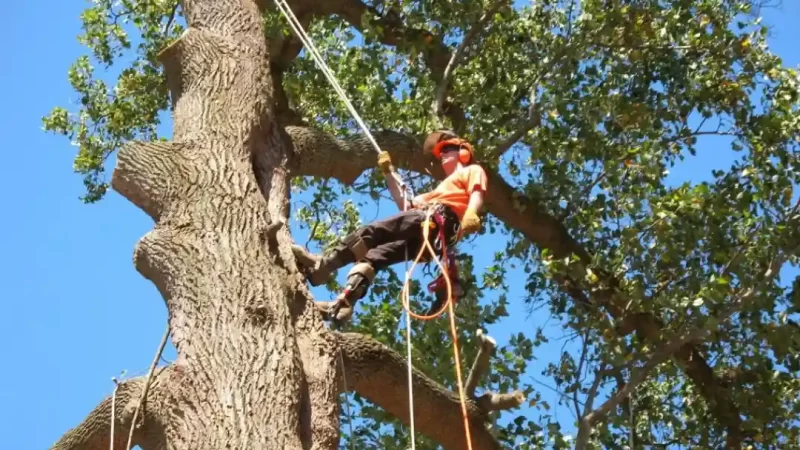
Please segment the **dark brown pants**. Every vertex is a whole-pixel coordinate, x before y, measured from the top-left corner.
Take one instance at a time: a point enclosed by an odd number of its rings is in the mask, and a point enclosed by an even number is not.
[[[415,259],[423,243],[423,225],[426,215],[425,211],[417,210],[408,210],[368,224],[357,230],[345,239],[345,241],[359,236],[369,249],[362,261],[369,262],[377,272],[397,263]],[[459,222],[457,216],[447,208],[442,207],[441,211],[444,218],[445,241],[448,246],[452,245],[458,231]],[[341,260],[344,265],[356,262],[352,252],[344,250]],[[429,235],[429,242],[434,245],[439,232],[437,228],[431,228]],[[429,258],[430,254],[424,253],[425,261]]]

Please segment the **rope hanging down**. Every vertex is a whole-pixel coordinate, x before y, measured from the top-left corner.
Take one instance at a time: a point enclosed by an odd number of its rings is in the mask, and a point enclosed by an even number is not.
[[[452,292],[452,285],[448,270],[437,257],[436,253],[429,240],[431,214],[428,210],[423,226],[423,243],[410,270],[406,274],[406,281],[402,293],[402,302],[407,314],[419,320],[429,320],[437,318],[447,309],[449,313],[450,325],[452,337],[458,387],[468,450],[472,450],[471,434],[470,429],[461,369],[461,361],[458,346],[458,338]],[[429,250],[431,257],[439,267],[444,277],[447,289],[447,300],[440,310],[429,315],[420,315],[412,312],[410,307],[409,288],[410,275],[415,267],[422,259],[424,250]],[[440,235],[443,255],[447,255],[447,250],[442,230],[440,229]]]
[[[414,420],[411,345],[411,316],[424,320],[435,318],[441,315],[446,306],[450,313],[451,332],[454,340],[453,344],[458,384],[468,450],[472,449],[468,417],[461,373],[460,360],[458,349],[457,333],[452,300],[452,287],[448,273],[436,256],[428,241],[429,225],[429,216],[423,227],[425,245],[421,248],[412,268],[408,270],[408,250],[406,245],[406,278],[403,290],[403,306],[406,313],[407,362],[408,372],[409,412],[411,443],[411,449],[415,450],[415,433]],[[440,311],[430,316],[421,316],[411,312],[408,300],[408,288],[410,284],[410,275],[425,249],[430,249],[433,258],[437,263],[444,274],[447,286],[447,302]],[[323,73],[369,140],[376,152],[380,154],[382,150],[349,100],[347,96],[315,47],[285,0],[275,0],[276,5],[282,13],[295,33],[309,52],[318,67]],[[397,181],[400,186],[403,199],[403,211],[407,210],[407,202],[408,189],[400,176],[392,170],[392,175]]]
[[[282,0],[275,0],[276,5],[282,13],[295,33],[309,52],[318,67],[323,73],[369,140],[376,152],[380,154],[382,150],[365,124],[323,59],[286,2]],[[408,386],[411,450],[415,450],[415,427],[413,401],[411,334],[411,317],[406,309],[406,332],[407,350]],[[392,174],[400,186],[403,199],[403,210],[407,211],[407,188],[401,177],[394,173]],[[408,250],[406,245],[406,271],[408,274]]]

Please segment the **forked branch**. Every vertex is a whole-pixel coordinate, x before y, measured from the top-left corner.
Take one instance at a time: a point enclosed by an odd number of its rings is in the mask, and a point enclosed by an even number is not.
[[[582,450],[588,442],[589,435],[594,425],[625,399],[642,383],[653,370],[681,348],[691,343],[705,339],[716,328],[707,326],[703,323],[668,340],[646,357],[643,365],[637,369],[634,369],[628,382],[596,409],[589,411],[592,402],[587,400],[587,407],[580,421],[579,433],[576,442],[576,450]],[[741,288],[724,309],[713,317],[713,322],[720,325],[738,312],[755,294],[757,290],[753,287]],[[768,285],[774,280],[788,255],[795,251],[791,251],[776,255],[769,263],[764,275],[764,284]],[[600,372],[597,377],[589,397],[592,401],[597,385],[607,372]],[[733,440],[738,438],[731,433],[729,440],[731,444],[737,444]]]

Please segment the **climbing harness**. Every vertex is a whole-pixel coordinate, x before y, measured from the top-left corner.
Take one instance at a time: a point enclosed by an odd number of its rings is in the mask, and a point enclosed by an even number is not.
[[[466,436],[467,448],[472,449],[471,436],[461,373],[461,368],[452,298],[452,287],[448,271],[441,263],[428,239],[431,227],[435,226],[435,222],[431,222],[431,211],[429,211],[423,226],[423,244],[412,267],[408,270],[408,249],[406,245],[406,276],[405,283],[402,293],[406,324],[410,435],[411,439],[411,449],[415,450],[415,427],[413,403],[413,388],[411,346],[411,317],[423,320],[433,319],[441,315],[447,307],[449,311],[451,331],[453,338],[453,343],[456,371]],[[438,312],[431,315],[419,315],[412,312],[409,305],[408,294],[410,283],[410,275],[416,265],[420,260],[425,249],[429,249],[432,257],[440,267],[447,289],[447,296],[446,305]],[[275,4],[284,16],[295,33],[309,52],[317,65],[339,96],[378,154],[382,151],[343,90],[301,25],[285,0],[275,0]],[[392,175],[399,184],[403,197],[403,212],[407,211],[409,189],[400,176],[392,170]],[[447,244],[441,239],[443,250],[442,254],[447,261]],[[442,234],[444,227],[439,227]]]

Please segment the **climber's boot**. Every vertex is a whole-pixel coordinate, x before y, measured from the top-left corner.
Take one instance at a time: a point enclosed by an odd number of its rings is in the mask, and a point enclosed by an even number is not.
[[[338,323],[349,321],[352,316],[354,306],[358,300],[364,297],[375,276],[375,269],[368,263],[362,262],[353,266],[348,275],[347,284],[342,292],[332,302],[316,302],[316,306],[322,311],[326,318]]]
[[[328,255],[321,257],[308,253],[304,248],[296,245],[292,247],[298,262],[306,268],[306,276],[312,286],[318,286],[326,283],[335,273],[340,268],[349,263],[357,261],[364,257],[369,249],[361,238],[353,234],[345,238],[342,243],[338,246]]]

